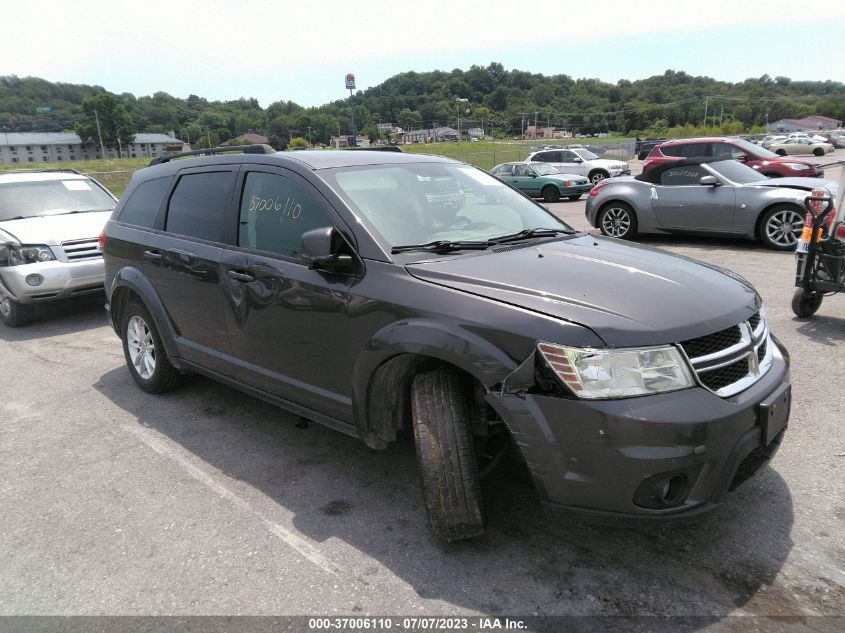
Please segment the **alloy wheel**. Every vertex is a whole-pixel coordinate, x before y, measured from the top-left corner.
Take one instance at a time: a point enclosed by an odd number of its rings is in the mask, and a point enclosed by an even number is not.
[[[773,214],[766,224],[765,229],[767,237],[773,244],[783,247],[791,247],[795,245],[803,227],[803,219],[797,211],[789,209],[783,209]]]
[[[127,345],[130,359],[135,370],[140,377],[145,380],[150,380],[155,372],[156,362],[156,354],[155,343],[150,329],[144,320],[139,316],[135,315],[130,318],[127,324]]]
[[[619,207],[610,207],[604,213],[601,221],[603,232],[612,237],[622,237],[629,232],[631,225],[631,219],[627,210]]]

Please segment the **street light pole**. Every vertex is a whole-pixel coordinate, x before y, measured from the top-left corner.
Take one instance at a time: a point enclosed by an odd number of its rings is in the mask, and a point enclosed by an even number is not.
[[[458,140],[460,141],[462,136],[461,131],[460,106],[460,102],[468,102],[468,98],[460,98],[456,97],[456,109],[458,120]]]

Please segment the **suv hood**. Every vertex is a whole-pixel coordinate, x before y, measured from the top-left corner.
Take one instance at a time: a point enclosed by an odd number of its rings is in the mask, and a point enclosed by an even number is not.
[[[644,246],[624,244],[616,239],[588,236],[516,247],[509,245],[467,256],[414,263],[405,266],[409,273],[422,280],[518,306],[588,327],[612,347],[622,347],[673,343],[718,331],[747,319],[758,309],[760,301],[753,287],[738,275],[684,257],[668,254]]]
[[[81,213],[41,216],[29,218],[0,222],[0,241],[4,232],[17,240],[22,244],[34,244],[57,245],[65,241],[92,238],[97,238],[111,215],[112,210]]]

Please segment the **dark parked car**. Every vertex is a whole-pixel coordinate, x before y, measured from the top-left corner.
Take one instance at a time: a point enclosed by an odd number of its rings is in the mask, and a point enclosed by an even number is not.
[[[668,141],[670,139],[662,138],[655,139],[653,138],[647,138],[644,140],[640,140],[636,142],[634,152],[639,160],[644,160],[655,147]]]
[[[685,158],[736,159],[764,176],[772,178],[781,177],[823,177],[824,169],[816,164],[803,159],[786,158],[744,139],[730,138],[700,138],[667,142],[657,146],[650,152],[643,165],[643,172],[647,172],[655,166]]]
[[[825,187],[835,196],[837,184],[833,181],[810,178],[761,178],[759,173],[734,160],[677,159],[634,177],[625,177],[604,181],[590,191],[585,210],[588,221],[605,235],[625,239],[633,239],[640,233],[680,233],[711,234],[761,240],[767,247],[778,250],[794,250],[803,227],[804,201],[813,189]]]
[[[122,342],[129,373],[141,389],[155,393],[175,388],[183,371],[195,371],[358,438],[374,448],[384,448],[405,430],[413,430],[429,522],[440,537],[450,540],[479,536],[485,525],[479,481],[511,447],[524,459],[544,502],[580,511],[657,520],[693,517],[713,507],[773,456],[782,440],[788,421],[790,389],[786,352],[770,333],[759,295],[747,282],[728,271],[623,242],[576,232],[539,205],[478,168],[440,157],[393,153],[304,151],[170,160],[135,173],[103,234],[110,319]]]

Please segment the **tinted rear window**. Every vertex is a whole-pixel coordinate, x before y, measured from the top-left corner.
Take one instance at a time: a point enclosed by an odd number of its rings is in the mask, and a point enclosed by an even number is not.
[[[172,177],[162,177],[143,182],[134,190],[122,209],[117,221],[147,228],[154,228],[156,217]]]
[[[166,231],[178,234],[216,242],[223,241],[222,230],[224,217],[229,206],[232,172],[207,172],[185,175],[180,178],[170,199],[167,215]]]

